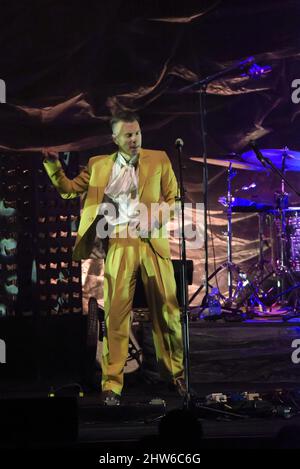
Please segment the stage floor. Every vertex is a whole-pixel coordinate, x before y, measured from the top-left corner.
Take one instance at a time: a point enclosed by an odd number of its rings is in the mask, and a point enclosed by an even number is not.
[[[228,396],[245,392],[256,392],[262,395],[273,393],[277,391],[299,393],[300,385],[300,363],[293,362],[293,342],[300,338],[300,321],[296,319],[284,323],[280,318],[263,318],[241,322],[193,320],[190,324],[190,346],[191,386],[197,398],[201,399],[212,393],[222,393]],[[167,388],[166,384],[159,382],[148,384],[147,366],[152,365],[151,358],[152,350],[147,343],[145,349],[145,368],[126,374],[121,406],[117,408],[104,408],[100,405],[99,376],[95,375],[93,384],[87,384],[78,377],[65,377],[61,375],[51,379],[32,382],[0,383],[0,400],[28,398],[48,398],[50,389],[57,396],[77,397],[79,414],[78,439],[74,444],[75,448],[118,451],[124,449],[135,449],[136,445],[149,440],[153,442],[158,436],[158,427],[162,416],[174,409],[183,409],[183,400]],[[207,414],[196,406],[193,411],[203,427],[203,438],[199,435],[200,448],[273,448],[276,435],[284,425],[300,425],[300,415],[293,409],[292,417],[288,419],[275,414],[269,416],[254,414],[247,418],[229,418],[223,415]],[[148,324],[145,323],[140,331],[149,338]],[[78,397],[78,383],[83,391],[83,397]]]
[[[118,408],[103,407],[100,403],[99,394],[94,391],[86,391],[83,397],[77,398],[79,415],[78,430],[78,438],[66,447],[87,450],[97,450],[98,454],[122,452],[135,452],[140,449],[145,450],[145,442],[149,449],[155,449],[156,443],[160,441],[159,432],[159,422],[164,415],[172,410],[183,408],[182,398],[177,398],[162,386],[157,386],[154,391],[153,385],[128,385],[124,391],[122,403]],[[288,419],[274,415],[266,416],[259,415],[246,418],[230,418],[216,415],[213,413],[204,415],[201,409],[195,408],[192,413],[197,416],[202,428],[203,435],[193,434],[193,449],[195,440],[199,442],[199,449],[273,449],[277,434],[284,427],[288,425],[296,425],[300,427],[300,415],[294,415]],[[226,389],[221,384],[212,386],[193,386],[197,396],[204,396],[218,391],[225,393],[237,393],[250,389],[246,384],[241,383]],[[7,398],[25,398],[32,401],[43,398],[48,399],[46,388],[44,391],[9,393],[1,393],[1,400]],[[166,406],[149,404],[153,398],[159,398],[165,401]],[[262,386],[256,386],[256,391],[264,392],[273,391],[274,387]],[[178,424],[178,432],[185,438],[184,432],[189,430]],[[74,393],[66,390],[64,396],[74,397]],[[292,391],[296,388],[286,386],[284,390]],[[184,439],[185,449],[189,450],[189,446]],[[64,419],[63,412],[60,419]],[[53,447],[60,447],[59,443]],[[57,425],[61,424],[58,419]]]

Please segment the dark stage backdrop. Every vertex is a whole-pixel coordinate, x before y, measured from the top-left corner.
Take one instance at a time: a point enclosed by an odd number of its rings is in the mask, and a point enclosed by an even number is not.
[[[62,152],[78,152],[81,164],[85,164],[90,156],[114,151],[108,124],[111,113],[119,108],[137,111],[141,115],[145,148],[161,148],[167,151],[178,175],[174,142],[177,137],[183,138],[186,162],[185,179],[188,202],[202,202],[202,165],[188,159],[202,154],[199,112],[199,95],[196,90],[179,94],[183,87],[248,56],[255,56],[257,63],[272,66],[273,71],[261,80],[251,80],[246,77],[231,77],[216,82],[207,89],[208,154],[212,157],[246,151],[249,140],[256,139],[261,148],[281,148],[286,145],[291,149],[300,151],[299,117],[300,105],[292,101],[292,81],[300,77],[299,2],[295,0],[234,1],[168,0],[161,1],[121,0],[74,2],[47,0],[28,2],[1,1],[0,8],[0,77],[6,83],[6,104],[0,104],[0,150],[9,157],[11,151],[36,153],[36,164],[41,165],[40,151],[46,147]],[[226,173],[224,168],[209,166],[209,183],[210,227],[213,237],[209,240],[210,271],[221,263],[226,259],[226,217],[217,199],[225,193]],[[234,260],[249,270],[256,260],[257,248],[257,214],[239,214],[234,216]],[[275,189],[281,187],[277,176],[239,170],[233,184],[235,189],[256,181],[257,187],[246,194],[247,199],[272,203]],[[188,250],[188,257],[195,260],[194,284],[191,293],[202,282],[204,249]],[[85,266],[85,273],[90,272],[92,281],[98,276],[98,267]],[[300,190],[298,172],[289,174]],[[291,194],[291,204],[300,206],[300,200]],[[172,242],[173,256],[177,253],[176,243]]]

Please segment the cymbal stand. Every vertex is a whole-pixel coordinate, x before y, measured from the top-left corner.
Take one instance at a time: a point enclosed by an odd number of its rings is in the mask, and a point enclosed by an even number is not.
[[[278,198],[278,203],[277,203],[280,216],[280,227],[279,231],[280,239],[280,259],[276,266],[277,268],[278,283],[280,282],[280,292],[274,299],[281,298],[281,305],[286,305],[286,293],[291,289],[285,290],[285,281],[288,275],[297,289],[300,287],[300,284],[296,285],[295,279],[288,264],[287,253],[287,241],[286,218],[284,209],[287,208],[288,204],[287,194],[284,189],[286,185],[293,190],[293,191],[299,198],[300,193],[286,177],[284,173],[285,171],[285,162],[287,154],[287,148],[284,149],[282,156],[282,166],[281,171],[274,165],[270,158],[268,158],[262,154],[257,145],[258,144],[252,142],[252,147],[257,157],[263,164],[268,166],[276,174],[280,176],[281,182],[281,191]]]
[[[227,272],[227,281],[229,296],[229,298],[224,297],[219,291],[219,299],[225,303],[226,310],[237,312],[241,312],[241,311],[231,307],[233,302],[233,268],[237,271],[236,266],[233,265],[232,260],[232,183],[231,185],[232,180],[236,175],[236,171],[232,167],[232,163],[230,163],[228,167],[227,174],[227,195],[226,199],[227,215],[227,230],[225,234],[227,238],[227,261],[217,268],[205,281],[197,290],[189,300],[190,304],[205,286],[206,287],[204,296],[201,307],[202,311],[206,307],[207,299],[207,288],[212,287],[209,281],[214,277],[221,271],[226,268]]]
[[[286,302],[285,287],[286,282],[285,275],[289,270],[286,257],[287,247],[286,224],[286,219],[284,209],[288,207],[288,195],[285,191],[285,183],[284,179],[281,179],[281,190],[276,201],[279,214],[279,219],[280,225],[279,229],[280,249],[280,258],[277,266],[278,280],[280,296],[281,300],[280,301],[282,306],[284,306]],[[285,171],[286,150],[284,150],[282,157],[282,164],[281,171],[283,175]]]
[[[230,308],[243,289],[248,285],[251,293],[244,298],[244,302],[249,296],[253,298],[253,302],[258,303],[265,311],[265,306],[259,298],[257,290],[253,284],[249,279],[247,274],[241,271],[239,267],[233,263],[232,254],[233,254],[232,243],[232,207],[233,203],[232,190],[232,181],[237,173],[232,167],[232,163],[230,163],[227,173],[227,230],[226,234],[227,238],[227,275],[228,297],[225,301],[225,306],[230,306]],[[233,271],[238,272],[238,281],[234,295],[233,293],[234,289],[233,284]]]
[[[227,230],[225,233],[227,240],[227,261],[217,268],[208,278],[208,282],[225,268],[227,271],[227,275],[228,297],[226,297],[219,292],[219,299],[222,300],[223,308],[227,312],[239,314],[243,312],[239,308],[250,296],[251,303],[259,304],[263,310],[267,309],[258,296],[258,291],[254,284],[250,280],[247,274],[242,271],[239,266],[233,263],[232,232],[232,209],[233,205],[232,186],[232,180],[237,174],[230,162],[227,172],[227,195],[225,202],[227,217]],[[237,306],[232,306],[239,300],[239,296],[247,287],[249,287],[249,290]],[[203,283],[192,296],[189,301],[190,304],[204,287]],[[233,276],[234,272],[238,278],[236,286],[233,285]],[[200,308],[204,309],[206,301]]]
[[[285,210],[289,206],[288,195],[285,191],[285,180],[281,177],[281,190],[278,194],[277,200],[277,204],[279,215],[279,221],[280,225],[279,230],[279,237],[280,241],[279,250],[279,259],[276,270],[278,283],[278,292],[277,298],[279,298],[279,303],[282,307],[287,308],[288,302],[287,294],[290,289],[287,289],[288,277],[291,281],[292,285],[297,285],[297,282],[290,268],[287,255],[288,251],[288,245],[287,226]],[[284,148],[282,156],[282,165],[281,170],[283,176],[285,173],[285,164],[287,153],[287,148]],[[297,302],[299,301],[298,294],[297,296]]]
[[[230,304],[232,300],[233,288],[233,279],[231,265],[232,267],[232,183],[231,185],[232,179],[237,175],[236,171],[232,167],[232,163],[230,163],[227,173],[227,253],[228,273],[227,275],[228,293]]]

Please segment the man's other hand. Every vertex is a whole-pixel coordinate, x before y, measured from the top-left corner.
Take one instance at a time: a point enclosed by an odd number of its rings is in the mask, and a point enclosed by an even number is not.
[[[59,158],[59,153],[51,150],[45,149],[43,151],[42,149],[42,154],[45,160],[51,161],[53,162],[58,160]]]

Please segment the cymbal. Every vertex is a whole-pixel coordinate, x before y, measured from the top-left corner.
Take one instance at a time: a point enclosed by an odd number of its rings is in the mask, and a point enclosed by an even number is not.
[[[282,161],[284,154],[286,154],[285,165],[285,170],[290,171],[300,171],[300,152],[287,149],[262,149],[260,151],[262,155],[270,160],[278,169],[282,170]],[[241,154],[241,158],[246,162],[251,164],[255,164],[263,167],[257,158],[254,151],[250,150]]]
[[[229,167],[230,163],[231,163],[233,168],[246,170],[255,171],[266,171],[266,170],[262,165],[254,164],[243,161],[241,161],[233,159],[223,159],[211,158],[207,158],[207,163],[211,165],[215,165],[225,167]],[[190,157],[191,160],[203,163],[204,161],[203,157]]]

